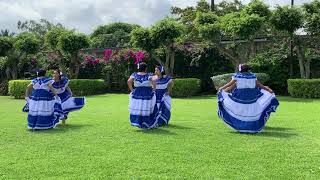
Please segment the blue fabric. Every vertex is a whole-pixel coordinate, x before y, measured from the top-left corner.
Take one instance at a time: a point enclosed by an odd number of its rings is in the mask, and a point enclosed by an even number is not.
[[[148,73],[144,75],[139,75],[138,73],[134,73],[130,76],[134,77],[134,80],[142,83],[144,81],[150,81],[149,78],[153,75],[150,73]]]
[[[69,99],[71,96],[70,92],[67,90],[66,90],[62,93],[58,94],[58,95],[60,98],[62,103]]]
[[[253,133],[257,133],[261,131],[264,128],[267,121],[271,113],[275,111],[279,104],[279,103],[275,97],[265,109],[262,113],[259,119],[255,121],[242,121],[238,119],[235,118],[229,114],[227,112],[224,108],[222,104],[224,102],[220,101],[218,103],[218,107],[219,105],[218,112],[219,117],[223,119],[223,121],[235,130],[240,132]]]
[[[69,79],[64,76],[61,76],[61,80],[57,82],[53,81],[55,82],[51,85],[56,89],[63,88],[68,84],[69,80]]]
[[[242,73],[239,72],[233,75],[234,78],[239,78],[252,79],[256,79],[257,78],[255,74],[250,72]]]
[[[32,80],[32,83],[33,85],[39,83],[40,85],[43,84],[47,83],[53,79],[49,77],[44,77],[42,78],[36,78]]]
[[[55,99],[54,96],[55,95],[47,90],[41,89],[36,89],[32,91],[31,96],[28,97],[31,99],[37,101],[51,101]]]
[[[132,98],[136,99],[145,100],[151,100],[154,94],[152,87],[137,87],[133,90],[132,94]]]
[[[50,116],[31,116],[29,113],[28,118],[28,127],[32,129],[48,129],[52,128],[57,124],[59,123],[59,116],[53,114]]]
[[[233,101],[244,104],[250,104],[256,102],[263,94],[259,88],[246,88],[244,89],[235,89],[229,96]]]
[[[156,101],[157,103],[161,103],[163,96],[169,91],[166,89],[156,89]]]
[[[49,129],[55,127],[56,124],[59,123],[59,119],[63,117],[63,112],[60,104],[55,101],[55,98],[53,94],[47,89],[34,89],[30,97],[28,98],[33,101],[31,102],[37,103],[37,101],[48,101],[48,103],[54,103],[54,108],[47,111],[52,111],[52,114],[48,116],[34,116],[30,114],[29,114],[27,119],[28,121],[28,128],[33,129]],[[34,78],[33,83],[38,84],[50,82],[51,78],[42,78],[40,79],[35,79]],[[23,107],[23,112],[29,112],[29,103],[25,103],[27,104]]]
[[[157,125],[158,126],[168,125],[169,124],[170,116],[171,118],[171,113],[169,109],[167,107],[164,102],[161,102],[160,105],[159,109],[155,117],[156,117]]]
[[[130,114],[130,121],[132,126],[135,126],[141,128],[151,128],[155,127],[156,123],[155,121],[155,117],[154,116],[157,110],[155,108],[154,113],[153,112],[150,116],[146,116],[134,115]]]
[[[171,77],[169,76],[165,76],[167,77],[160,78],[159,77],[156,81],[157,84],[164,84],[168,83],[171,79]]]

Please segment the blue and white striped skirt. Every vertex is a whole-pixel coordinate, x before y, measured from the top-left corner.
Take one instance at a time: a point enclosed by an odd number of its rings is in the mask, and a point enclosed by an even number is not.
[[[258,133],[262,131],[266,124],[266,123],[270,116],[272,112],[275,112],[279,104],[278,100],[276,99],[275,95],[263,90],[258,89],[260,93],[256,93],[256,98],[252,97],[252,93],[245,93],[244,96],[250,95],[251,99],[246,100],[236,97],[242,95],[236,94],[234,95],[221,90],[218,94],[218,114],[221,119],[230,127],[235,130],[239,132],[248,133]],[[257,89],[253,89],[253,92],[258,90]]]
[[[71,97],[71,96],[70,92],[66,90],[66,91],[62,92],[64,93],[58,94],[59,98],[60,96],[62,109],[65,115],[68,115],[68,113],[73,111],[80,110],[85,104],[85,98],[83,97]]]
[[[157,126],[159,126],[168,125],[171,115],[171,97],[169,95],[165,94],[164,94],[161,100],[162,101],[157,101],[157,112],[155,116],[157,124]]]
[[[53,128],[58,124],[60,119],[64,117],[63,113],[60,100],[55,98],[51,93],[45,90],[34,90],[32,94],[27,101],[27,102],[23,109],[23,112],[28,112],[28,128],[31,129],[48,129]]]
[[[151,87],[138,87],[134,89],[134,90],[129,96],[129,102],[130,122],[132,126],[135,126],[140,128],[144,128],[148,129],[156,127],[156,121],[154,117],[157,110],[156,109],[156,96]]]

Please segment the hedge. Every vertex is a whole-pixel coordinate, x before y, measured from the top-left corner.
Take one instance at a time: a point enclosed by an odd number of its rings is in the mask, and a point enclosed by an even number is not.
[[[174,79],[173,96],[174,97],[187,97],[196,95],[200,90],[200,79],[192,78],[186,78],[184,79]]]
[[[108,88],[107,84],[101,79],[73,79],[75,80],[71,80],[69,86],[75,96],[83,96],[101,94],[107,92]]]
[[[29,85],[31,81],[29,80],[11,80],[10,82],[9,80],[8,89],[8,94],[12,96],[14,96],[14,98],[19,99],[24,97],[26,90],[27,86]]]
[[[98,79],[74,79],[70,81],[69,87],[70,87],[72,91],[74,96],[82,96],[99,94],[104,93],[107,91],[107,86],[104,80]],[[25,94],[26,88],[31,81],[29,80],[13,80],[9,81],[9,95],[14,96],[14,98],[18,99],[19,98],[23,98]]]
[[[226,84],[231,80],[233,75],[235,74],[233,73],[227,73],[229,74],[224,74],[216,76],[211,77],[212,80],[214,84],[215,89],[217,90],[221,87]],[[254,73],[257,75],[257,79],[263,84],[266,84],[269,80],[270,78],[268,74],[262,73]]]
[[[320,98],[320,79],[289,79],[288,82],[288,91],[290,95],[290,96],[294,97],[305,98]]]

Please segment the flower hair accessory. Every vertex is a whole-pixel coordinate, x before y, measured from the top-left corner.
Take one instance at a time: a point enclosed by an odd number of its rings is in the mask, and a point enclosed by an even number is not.
[[[163,66],[159,66],[157,67],[161,73],[164,72],[164,67]]]
[[[243,64],[239,64],[238,69],[241,73],[242,69]]]

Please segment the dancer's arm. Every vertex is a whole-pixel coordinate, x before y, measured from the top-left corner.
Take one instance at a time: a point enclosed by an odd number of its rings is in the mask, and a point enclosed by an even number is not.
[[[134,79],[131,77],[130,77],[127,82],[128,87],[132,93],[133,90],[133,83]]]
[[[27,87],[25,94],[25,98],[27,99],[32,91],[33,89],[33,85],[31,82]]]
[[[156,80],[152,78],[151,77],[151,82],[153,91],[156,91]]]
[[[55,96],[57,96],[57,92],[56,91],[53,87],[52,84],[48,84],[49,89],[52,91]]]
[[[272,89],[267,86],[265,86],[262,84],[257,80],[256,82],[256,86],[267,91],[271,93],[274,93]]]
[[[235,83],[230,86],[224,89],[224,91],[229,92],[230,92],[234,89],[236,88],[236,83]]]
[[[219,90],[225,90],[227,88],[236,84],[236,80],[234,79],[233,79],[225,85],[219,88]]]
[[[69,92],[72,97],[73,95],[73,94],[69,86],[66,87],[66,88],[68,92]]]

